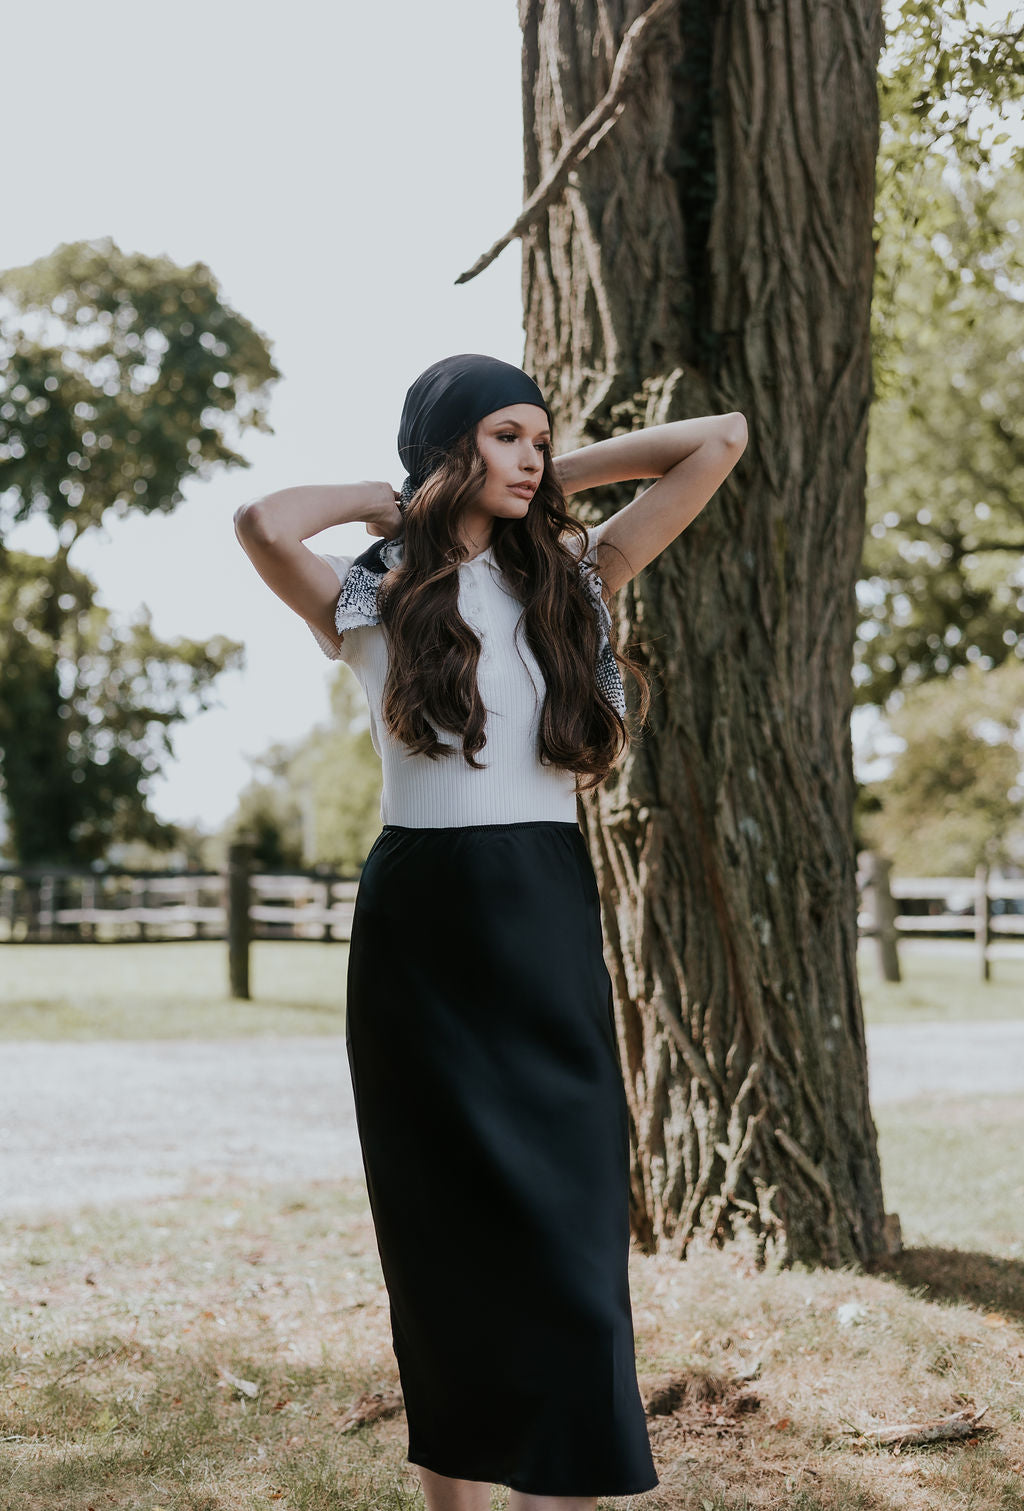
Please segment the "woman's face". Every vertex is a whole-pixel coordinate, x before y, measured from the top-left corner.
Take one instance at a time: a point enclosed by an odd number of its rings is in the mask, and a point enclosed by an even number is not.
[[[532,496],[541,479],[546,453],[551,447],[548,416],[542,407],[527,403],[517,403],[497,410],[483,418],[476,427],[476,444],[487,468],[487,477],[473,504],[481,511],[497,517],[521,518],[527,513]]]

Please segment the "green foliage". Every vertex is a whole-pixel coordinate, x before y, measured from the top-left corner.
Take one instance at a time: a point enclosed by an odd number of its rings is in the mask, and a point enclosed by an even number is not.
[[[165,825],[158,845],[151,844],[137,834],[110,847],[105,857],[111,864],[129,870],[175,870],[210,871],[223,868],[223,856],[218,850],[216,862],[212,857],[213,837],[199,823],[177,823]]]
[[[1020,419],[1024,397],[1024,277],[1020,232],[1024,217],[1024,152],[997,169],[993,151],[1005,138],[999,130],[977,126],[981,106],[998,112],[1024,94],[1013,22],[994,31],[964,6],[908,0],[890,13],[890,37],[879,80],[883,125],[877,176],[877,251],[873,329],[875,398],[869,436],[869,534],[866,542],[855,677],[859,701],[884,705],[895,690],[928,678],[942,678],[958,665],[994,666],[1024,653],[1018,628],[1024,601],[1015,578],[1024,541],[1024,431]]]
[[[244,836],[252,841],[254,862],[260,869],[285,871],[306,869],[302,805],[289,780],[289,769],[297,747],[277,742],[253,762],[259,773],[241,792],[235,811],[207,851],[214,869],[222,869],[226,863],[228,846],[232,839]]]
[[[349,870],[358,869],[380,828],[380,807],[382,784],[380,759],[372,745],[364,696],[353,674],[343,663],[330,686],[331,721],[326,729],[314,731],[303,744],[296,760],[292,779],[305,785],[311,799],[314,824],[310,837],[310,858],[313,863],[330,863]]]
[[[215,464],[248,467],[248,461],[228,445],[226,431],[253,428],[272,434],[265,412],[266,385],[279,377],[263,336],[223,302],[209,268],[200,263],[180,268],[167,258],[125,254],[110,239],[61,245],[52,255],[0,274],[0,293],[7,305],[0,330],[4,380],[0,408],[0,535],[15,522],[40,513],[49,517],[64,548],[107,513],[170,512],[182,501],[180,482],[188,476],[211,477]]]
[[[351,875],[358,871],[380,826],[381,771],[379,758],[372,745],[364,697],[352,673],[343,663],[331,686],[331,720],[326,727],[319,726],[293,745],[276,744],[258,760],[265,773],[242,792],[237,809],[218,838],[218,848],[210,852],[218,865],[230,838],[245,831],[255,837],[258,863],[272,869],[325,865]]]
[[[146,807],[152,781],[165,755],[173,755],[170,726],[210,706],[210,685],[221,671],[240,665],[243,646],[219,636],[208,644],[180,638],[165,642],[154,636],[147,611],[125,628],[116,627],[109,611],[96,604],[92,579],[67,565],[0,548],[0,761],[12,852],[24,863],[87,863],[104,855],[111,844],[138,838],[161,850],[176,842],[176,829],[159,821]]]
[[[939,250],[950,265],[939,278],[922,255],[902,280],[901,306],[894,320],[899,349],[891,354],[890,391],[872,410],[869,450],[869,524],[860,594],[864,615],[856,654],[860,699],[883,704],[896,688],[973,663],[989,667],[1024,654],[1020,626],[1024,597],[1019,576],[1024,530],[1024,301],[1009,292],[1011,280],[1024,285],[1019,233],[1024,221],[1024,173],[1016,168],[1004,175],[992,192],[962,185],[954,191],[934,172],[929,223],[935,262]],[[1001,269],[1001,281],[971,276],[978,197],[985,197],[989,220],[997,211],[1006,235],[988,263]]]
[[[83,862],[102,856],[112,843],[137,843],[163,851],[177,842],[176,827],[161,823],[147,808],[152,778],[172,751],[170,728],[210,706],[209,688],[222,671],[242,665],[242,645],[219,636],[207,644],[181,639],[163,643],[153,633],[147,612],[124,630],[95,601],[95,584],[67,562],[76,539],[107,516],[174,511],[186,476],[209,477],[216,464],[249,465],[228,443],[227,430],[268,429],[264,408],[266,384],[279,376],[262,335],[221,301],[209,268],[200,263],[181,269],[166,259],[123,254],[110,239],[62,245],[50,256],[0,275],[0,536],[30,516],[46,517],[59,545],[52,560],[0,550],[0,756],[11,856],[23,862]]]
[[[881,800],[881,812],[863,814],[860,821],[867,844],[892,858],[897,873],[924,875],[971,875],[978,863],[1009,865],[1024,863],[1024,744],[1019,727],[1024,701],[1024,666],[1012,660],[996,670],[962,669],[941,681],[928,681],[909,692],[889,720],[892,730],[905,744],[888,778],[868,786]]]
[[[969,7],[961,0],[903,0],[886,6],[887,37],[878,77],[881,130],[877,163],[875,213],[878,258],[874,296],[875,383],[887,390],[888,357],[899,348],[899,334],[892,326],[900,306],[902,277],[913,267],[928,266],[941,275],[944,261],[931,244],[931,231],[940,227],[945,211],[934,204],[935,172],[950,169],[949,184],[990,184],[996,173],[996,152],[1009,139],[998,123],[988,126],[987,117],[1003,115],[1013,103],[1024,98],[1024,74],[1020,66],[1020,18],[1008,17],[1004,26],[993,28],[987,15],[976,5]],[[983,196],[978,203],[980,214],[972,230],[972,253],[980,258],[976,274],[996,282],[999,269],[988,267],[983,258],[1005,241],[998,215],[990,219]],[[1022,154],[1019,148],[1013,160],[1019,168]],[[955,279],[960,269],[945,265]]]

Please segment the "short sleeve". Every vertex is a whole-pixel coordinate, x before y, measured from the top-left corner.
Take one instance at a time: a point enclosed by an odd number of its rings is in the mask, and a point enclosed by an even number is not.
[[[344,643],[341,648],[335,646],[321,630],[306,620],[307,625],[324,654],[329,660],[348,660]],[[355,560],[355,556],[341,556],[322,553],[315,553],[324,561],[330,565],[337,575],[339,583],[339,592]]]

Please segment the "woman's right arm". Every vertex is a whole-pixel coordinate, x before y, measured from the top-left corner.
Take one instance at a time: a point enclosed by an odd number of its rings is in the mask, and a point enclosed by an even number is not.
[[[384,481],[332,485],[302,485],[277,491],[242,505],[234,514],[235,534],[259,574],[276,595],[306,621],[327,635],[336,646],[341,640],[333,621],[340,585],[334,569],[304,544],[305,539],[337,524],[364,522],[370,534],[391,539],[402,528],[395,490]]]

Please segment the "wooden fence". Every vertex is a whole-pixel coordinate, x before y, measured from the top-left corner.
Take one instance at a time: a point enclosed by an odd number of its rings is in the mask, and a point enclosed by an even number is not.
[[[0,943],[118,942],[153,940],[228,939],[233,981],[247,978],[249,941],[257,939],[348,941],[358,878],[321,870],[283,875],[252,871],[249,846],[233,844],[225,873],[19,868],[0,871]],[[984,865],[972,877],[892,878],[890,861],[871,851],[858,856],[859,933],[877,941],[884,979],[899,981],[898,940],[909,935],[967,937],[976,940],[981,978],[990,978],[992,940],[1024,937],[1024,879],[994,877]]]
[[[226,873],[167,873],[109,869],[100,873],[69,869],[13,868],[0,873],[0,943],[118,942],[168,940],[224,939],[228,933],[231,866]],[[250,937],[347,941],[358,879],[325,872],[281,875],[258,872],[248,875]]]
[[[973,877],[892,878],[890,860],[874,852],[862,852],[858,859],[858,886],[862,905],[858,920],[859,935],[876,939],[883,980],[898,982],[901,978],[898,954],[898,938],[909,935],[942,935],[973,938],[977,947],[979,973],[983,981],[991,979],[991,945],[995,939],[1024,939],[1024,878],[994,877],[987,865],[979,865]]]

